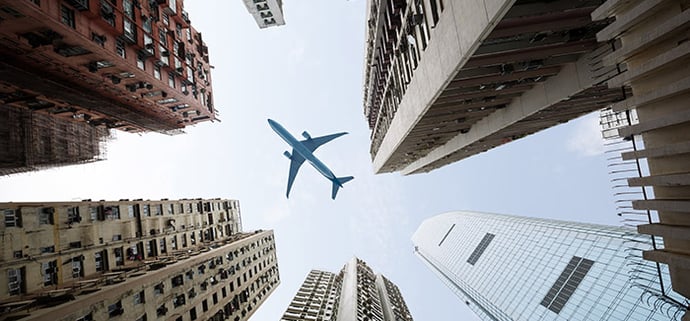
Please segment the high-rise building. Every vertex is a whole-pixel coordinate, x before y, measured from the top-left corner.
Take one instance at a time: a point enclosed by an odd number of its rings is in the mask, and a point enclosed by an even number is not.
[[[690,19],[690,9],[683,1],[631,2],[609,0],[591,14],[596,19],[616,20],[596,35],[599,41],[619,44],[614,51],[603,58],[604,66],[625,66],[626,72],[608,81],[610,87],[630,86],[633,95],[610,106],[613,112],[636,116],[636,122],[629,122],[617,130],[619,136],[636,143],[636,148],[622,153],[620,163],[643,165],[642,177],[630,177],[627,181],[630,187],[646,189],[646,193],[632,202],[631,211],[641,212],[648,224],[638,226],[638,232],[663,237],[663,246],[659,246],[644,253],[644,258],[668,265],[674,289],[690,299],[690,86],[690,65],[687,60],[690,53],[690,43],[687,36]]]
[[[625,69],[602,65],[601,58],[616,47],[608,43],[598,43],[595,34],[608,24],[610,20],[592,21],[590,15],[602,1],[538,0],[517,0],[449,1],[440,0],[400,1],[368,0],[367,34],[364,81],[364,113],[371,131],[371,155],[375,171],[379,173],[399,171],[408,174],[427,172],[555,125],[562,123],[625,98],[629,91],[626,87],[608,88],[604,82]]]
[[[282,317],[281,321],[341,321],[358,320],[383,321],[413,321],[412,317],[397,286],[381,274],[375,274],[371,268],[363,261],[357,258],[352,258],[338,274],[330,272],[315,270],[310,272]]]
[[[282,6],[283,6],[282,0],[244,0],[244,3],[248,10],[255,20],[260,29],[270,27],[284,25],[285,23]]]
[[[0,0],[0,79],[0,108],[11,106],[22,109],[34,120],[22,122],[22,128],[1,136],[2,143],[11,145],[11,150],[20,150],[22,145],[46,145],[40,150],[23,156],[29,165],[54,157],[56,165],[64,163],[67,155],[73,158],[74,151],[70,144],[76,144],[89,138],[88,134],[113,128],[129,132],[157,132],[167,134],[180,133],[185,126],[216,119],[216,112],[213,102],[208,51],[200,33],[193,28],[180,0],[146,1],[125,0],[19,1]],[[92,126],[102,129],[71,131],[52,144],[46,144],[43,135],[32,135],[31,126],[46,127],[66,121],[79,123],[81,127]],[[12,119],[3,113],[0,117],[0,123],[12,123]],[[18,168],[23,164],[15,162]]]
[[[3,221],[0,225],[0,320],[107,320],[117,318],[121,320],[148,320],[164,318],[168,320],[247,320],[280,282],[276,258],[275,243],[272,231],[243,232],[238,201],[215,199],[142,201],[141,200],[23,203],[0,203]]]
[[[681,320],[689,302],[668,288],[659,288],[658,277],[668,282],[668,274],[660,274],[655,265],[642,259],[641,251],[650,247],[650,239],[630,228],[473,212],[449,212],[424,220],[412,238],[417,256],[466,304],[483,320]]]

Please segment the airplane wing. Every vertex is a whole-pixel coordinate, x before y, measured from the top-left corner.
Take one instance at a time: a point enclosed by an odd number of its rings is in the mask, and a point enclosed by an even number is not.
[[[295,153],[294,150],[293,151],[290,158],[291,160],[288,179],[286,197],[290,198],[289,197],[290,191],[297,173],[299,169],[304,162],[305,160],[299,153]]]
[[[304,146],[312,152],[322,145],[334,139],[343,135],[347,134],[347,132],[343,132],[314,138],[310,138],[302,141],[301,142]]]

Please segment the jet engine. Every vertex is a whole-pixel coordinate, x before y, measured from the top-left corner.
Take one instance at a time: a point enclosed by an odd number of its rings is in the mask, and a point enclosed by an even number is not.
[[[291,157],[293,156],[289,153],[291,152],[286,151],[282,154],[289,159],[293,158]]]
[[[311,139],[311,138],[310,134],[306,131],[305,130],[302,134],[303,137],[307,139]]]

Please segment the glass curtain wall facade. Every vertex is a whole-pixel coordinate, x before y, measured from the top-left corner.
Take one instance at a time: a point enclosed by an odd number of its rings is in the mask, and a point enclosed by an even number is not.
[[[639,254],[640,247],[648,248],[649,238],[629,228],[472,212],[451,212],[435,216],[424,221],[412,237],[415,252],[430,269],[483,320],[680,320],[688,303],[663,300],[653,282],[640,285],[638,280],[645,274],[656,273],[656,267],[642,260]]]

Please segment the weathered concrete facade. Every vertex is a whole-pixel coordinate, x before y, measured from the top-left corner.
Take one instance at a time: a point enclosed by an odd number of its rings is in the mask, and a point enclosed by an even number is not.
[[[663,237],[663,248],[645,252],[644,257],[650,260],[668,264],[674,290],[690,298],[690,104],[690,42],[688,38],[690,27],[690,1],[651,1],[635,2],[608,0],[591,15],[596,19],[615,17],[615,21],[596,35],[601,42],[617,42],[622,45],[603,59],[605,64],[613,66],[626,66],[626,72],[608,81],[610,87],[631,86],[633,96],[611,106],[614,111],[634,110],[640,122],[618,130],[621,137],[641,136],[644,143],[643,149],[622,154],[623,160],[630,161],[646,160],[650,176],[628,179],[629,186],[653,186],[652,199],[633,201],[633,207],[638,210],[657,211],[658,223],[650,218],[650,224],[638,226],[639,232]],[[690,319],[690,313],[683,320]]]
[[[226,316],[246,320],[279,283],[274,241],[272,231],[242,232],[238,201],[233,200],[198,200],[145,201],[38,203],[1,203],[4,222],[0,227],[2,237],[0,263],[0,313],[17,316],[25,316],[25,320],[104,320],[116,317],[122,320],[145,320],[157,317],[169,320],[224,320]]]

